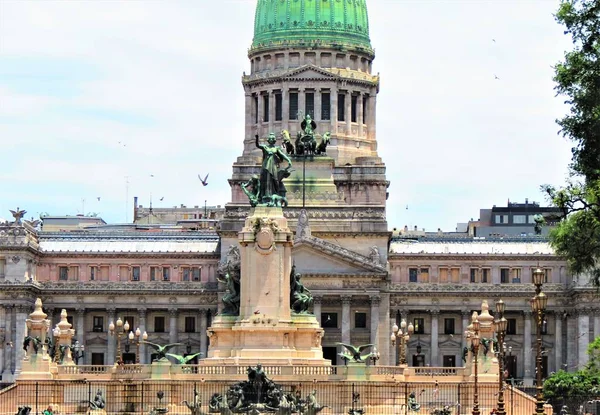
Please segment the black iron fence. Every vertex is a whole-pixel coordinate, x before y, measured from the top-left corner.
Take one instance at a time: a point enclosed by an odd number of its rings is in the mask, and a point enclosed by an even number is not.
[[[133,414],[166,413],[167,409],[169,415],[191,415],[188,404],[193,404],[196,392],[201,402],[201,413],[209,413],[211,400],[216,394],[227,397],[227,390],[236,382],[205,381],[122,381],[42,381],[20,382],[0,391],[0,415],[15,415],[20,407],[27,406],[31,408],[31,415],[40,415],[49,405],[53,405],[55,413],[63,415],[86,414],[99,394],[105,402],[104,409],[107,414]],[[474,401],[474,385],[470,383],[438,383],[434,381],[425,383],[385,382],[279,382],[275,380],[284,394],[299,400],[309,400],[308,395],[313,394],[319,406],[327,406],[320,413],[324,415],[359,413],[378,415],[414,415],[419,414],[448,415],[471,414]],[[478,387],[478,402],[482,415],[488,415],[496,406],[498,391],[496,384],[485,384]],[[532,414],[525,402],[526,396],[519,391],[510,389],[505,390],[506,413],[510,415]]]

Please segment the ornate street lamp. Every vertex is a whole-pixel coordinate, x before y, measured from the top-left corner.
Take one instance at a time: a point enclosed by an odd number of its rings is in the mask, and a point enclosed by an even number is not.
[[[531,299],[531,304],[532,310],[536,318],[537,334],[536,368],[536,414],[544,414],[544,403],[542,379],[542,329],[545,311],[547,306],[548,298],[542,291],[542,287],[545,275],[544,271],[538,267],[533,271],[533,282],[535,286],[535,291],[536,295]]]
[[[498,350],[499,354],[498,358],[499,370],[499,389],[497,405],[497,415],[506,415],[504,399],[504,370],[505,348],[504,341],[508,320],[504,317],[505,307],[505,303],[500,299],[496,304],[496,310],[498,314],[498,318],[494,323],[498,341]]]
[[[120,317],[116,323],[116,328],[114,323],[112,321],[109,325],[109,334],[113,336],[116,332],[117,338],[117,355],[115,363],[122,362],[121,343],[120,339],[122,335],[128,332],[130,326],[127,320],[124,324]]]
[[[380,358],[380,352],[374,347],[370,357],[369,357],[372,362],[373,365],[375,366]]]
[[[140,337],[142,337],[142,334],[139,327],[138,327],[135,332],[136,346],[136,364],[140,364]],[[130,332],[129,337],[132,342],[134,337],[134,332]],[[143,335],[143,341],[147,340],[147,334],[145,331]]]
[[[76,365],[78,365],[79,360],[84,357],[84,354],[85,346],[80,344],[77,340],[73,346],[73,352],[74,350],[73,358],[74,360]]]
[[[478,354],[480,342],[479,332],[480,328],[480,323],[477,318],[477,316],[474,312],[475,316],[472,325],[473,333],[471,337],[471,341],[473,346],[474,357],[474,400],[472,412],[472,415],[480,415],[480,412],[478,402]]]
[[[412,323],[407,325],[406,321],[403,318],[400,325],[400,329],[395,323],[392,329],[393,331],[390,338],[393,347],[396,345],[396,341],[398,338],[399,342],[400,356],[399,365],[407,365],[406,354],[406,347],[411,336],[414,332],[414,327]]]

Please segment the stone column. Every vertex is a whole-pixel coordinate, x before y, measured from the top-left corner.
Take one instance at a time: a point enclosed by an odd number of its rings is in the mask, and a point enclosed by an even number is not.
[[[533,357],[532,359],[532,320],[532,312],[527,310],[523,313],[524,317],[524,331],[523,354],[524,374],[525,384],[531,384],[533,380],[535,373],[535,362]]]
[[[199,311],[200,325],[200,352],[203,352],[202,358],[207,358],[207,347],[208,341],[207,334],[208,318],[206,309],[202,309]]]
[[[178,312],[176,308],[173,308],[169,309],[170,320],[169,333],[169,343],[177,343],[178,339],[178,329],[177,325],[178,319]]]
[[[269,133],[272,132],[276,132],[274,131],[275,111],[275,94],[273,90],[269,90],[268,92],[269,110]]]
[[[362,138],[363,136],[363,95],[364,94],[360,93],[357,98],[357,110],[358,132],[358,136]]]
[[[462,319],[461,326],[461,354],[462,356],[462,352],[467,345],[467,340],[465,335],[465,331],[466,331],[469,324],[470,314],[471,313],[467,310],[462,309],[461,312]]]
[[[561,370],[563,367],[563,361],[562,346],[563,338],[562,333],[563,313],[558,310],[555,314],[555,338],[554,342],[555,362],[555,371]]]
[[[289,96],[289,88],[285,87],[283,88],[282,89],[282,129],[288,130],[289,131]]]
[[[345,112],[346,119],[345,117],[346,123],[346,135],[350,136],[352,135],[351,118],[351,111],[352,95],[350,90],[346,91],[345,105],[345,109],[346,113]]]
[[[432,367],[437,367],[441,366],[439,363],[438,338],[439,326],[439,310],[430,310],[431,318],[431,344],[430,348],[431,352],[430,359],[430,363]]]
[[[390,342],[390,360],[389,364],[394,366],[398,364],[398,357],[397,353],[399,345],[397,341],[395,345],[391,345],[391,340]],[[398,310],[392,309],[389,315],[389,327],[390,335],[387,337],[390,337],[393,332],[393,327],[397,322],[397,316]]]
[[[332,134],[336,134],[338,130],[337,131],[338,119],[337,121],[338,113],[338,96],[339,90],[334,86],[331,90],[331,96],[330,94],[331,102],[331,114],[330,119],[331,125],[330,129]]]
[[[112,334],[108,333],[107,338],[107,346],[106,365],[113,365],[115,362],[115,353],[116,337],[116,333],[111,335]],[[114,308],[107,309],[108,321],[108,325],[112,322],[116,325],[116,321],[115,319],[116,309]]]
[[[321,95],[322,91],[319,89],[315,89],[314,94],[314,108],[315,115],[314,120],[316,121],[317,120],[321,121],[322,119],[321,114],[322,106]],[[326,130],[323,130],[323,128],[319,128],[318,130],[319,134],[323,134]],[[320,124],[317,125],[320,126]]]
[[[5,306],[5,338],[4,347],[5,351],[4,356],[3,380],[12,378],[12,356],[15,349],[15,343],[14,343],[12,330],[13,324],[13,310],[14,310],[12,306]]]
[[[147,331],[146,327],[147,309],[142,307],[143,308],[139,308],[139,328],[142,337],[143,333]],[[139,347],[139,360],[140,364],[146,364],[146,344],[141,343]],[[144,340],[140,337],[138,341]]]
[[[254,119],[253,116],[253,103],[252,94],[246,91],[245,98],[245,117],[246,115],[245,124],[245,136],[248,141],[252,136],[252,127]],[[149,276],[147,279],[149,280]],[[148,267],[143,267],[146,268]]]
[[[375,344],[378,349],[382,349],[378,343],[379,331],[379,312],[381,299],[378,295],[374,295],[370,297],[371,312],[370,319],[370,343]]]
[[[368,104],[369,105],[368,130],[369,136],[372,140],[376,140],[376,97],[377,93],[376,89],[372,89],[371,92]]]
[[[6,308],[2,305],[0,305],[0,322],[4,322],[0,324],[0,375],[4,369],[4,360],[5,346],[7,342],[5,335],[6,335],[6,330],[5,325],[7,320],[5,312]]]
[[[306,99],[305,95],[306,91],[305,88],[299,88],[298,91],[298,106],[299,114],[303,114],[302,115],[301,119],[303,119],[306,114],[305,109],[306,103]]]
[[[315,296],[313,299],[313,313],[315,316],[319,324],[320,327],[321,325],[321,316],[322,310],[321,312],[322,301],[322,297],[320,296]]]
[[[578,352],[576,336],[577,338],[577,329],[576,325],[577,319],[577,312],[573,310],[569,312],[566,321],[567,333],[567,337],[566,341],[567,345],[567,359],[566,363],[567,365],[566,370],[571,371],[575,369],[577,365],[577,350]]]
[[[25,352],[21,346],[23,344],[26,334],[26,320],[30,311],[30,307],[25,305],[21,305],[16,308],[15,345],[15,352],[14,356],[15,364],[15,370],[14,372],[16,377],[21,371],[21,367]]]
[[[262,94],[258,94],[258,103],[257,107],[258,115],[258,120],[257,135],[258,133],[260,139],[263,139],[263,131],[264,109],[264,103],[263,99],[264,99]]]
[[[587,352],[587,348],[589,343],[590,321],[589,316],[586,310],[582,310],[579,314],[577,328],[578,326],[578,369],[583,369],[588,362],[589,358]]]
[[[342,343],[350,344],[351,340],[351,334],[350,336],[351,328],[351,312],[350,308],[352,296],[347,295],[341,297],[342,303],[342,318],[341,335]]]
[[[79,343],[81,345],[85,345],[85,308],[78,308],[76,311],[77,320],[76,323],[76,339]]]

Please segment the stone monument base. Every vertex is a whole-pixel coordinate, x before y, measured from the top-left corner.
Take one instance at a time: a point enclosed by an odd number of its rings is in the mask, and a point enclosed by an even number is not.
[[[50,366],[51,364],[49,357],[42,358],[42,354],[38,355],[33,355],[29,356],[27,360],[23,360],[20,373],[18,376],[18,380],[43,380],[52,379],[52,375]]]
[[[217,316],[208,331],[211,346],[206,359],[201,360],[201,364],[208,365],[229,365],[236,366],[255,365],[259,363],[266,365],[331,365],[331,361],[323,358],[321,343],[323,332],[313,314],[291,315],[291,321],[277,321],[262,315],[257,315],[247,320],[238,320],[240,317],[228,316]]]

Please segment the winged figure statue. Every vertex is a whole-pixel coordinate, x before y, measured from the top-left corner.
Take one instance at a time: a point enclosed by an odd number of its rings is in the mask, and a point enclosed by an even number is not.
[[[147,344],[149,345],[156,350],[157,354],[157,356],[156,360],[161,360],[166,359],[166,353],[171,349],[177,346],[181,346],[184,344],[180,343],[176,343],[163,345],[159,345],[151,342],[145,341],[140,341],[140,343]]]
[[[21,211],[19,207],[17,207],[16,211],[10,210],[11,214],[12,214],[14,219],[15,219],[15,224],[21,224],[21,220],[27,212],[28,211],[22,210]]]
[[[369,348],[374,346],[374,344],[367,344],[359,346],[354,346],[349,344],[339,343],[335,344],[340,345],[346,348],[347,352],[344,351],[338,354],[340,356],[347,361],[351,361],[361,363],[365,362],[372,354],[362,355],[363,351]]]

